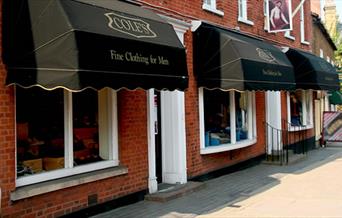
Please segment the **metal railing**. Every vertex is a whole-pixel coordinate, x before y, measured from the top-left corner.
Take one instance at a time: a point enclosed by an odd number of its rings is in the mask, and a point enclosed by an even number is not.
[[[281,129],[275,127],[266,122],[265,123],[266,148],[266,160],[270,162],[277,163],[281,165],[288,164],[289,162],[289,156],[293,154],[306,154],[308,149],[306,139],[307,134],[306,131],[302,131],[306,128],[302,126],[294,126],[286,120],[283,120]]]
[[[308,150],[307,137],[307,131],[304,131],[307,129],[306,126],[298,126],[294,125],[286,120],[283,120],[283,129],[287,129],[288,135],[287,133],[287,138],[286,140],[289,147],[295,154],[306,154]]]
[[[288,162],[288,150],[286,144],[283,139],[287,139],[287,130],[280,129],[273,126],[266,122],[265,125],[266,146],[266,160],[271,162],[278,163],[281,165]]]

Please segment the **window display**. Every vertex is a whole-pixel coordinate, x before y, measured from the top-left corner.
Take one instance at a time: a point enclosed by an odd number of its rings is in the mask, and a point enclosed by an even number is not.
[[[204,90],[204,106],[205,128],[206,146],[211,146],[223,144],[230,143],[230,105],[229,92],[225,92],[218,90],[208,91],[210,90]]]
[[[242,92],[215,90],[209,90],[203,89],[203,97],[205,141],[205,147],[222,145],[227,144],[233,144],[240,141],[252,139],[253,115],[254,106],[252,104],[252,93]]]
[[[297,127],[310,126],[313,124],[312,111],[312,92],[309,90],[306,91],[302,90],[297,90],[292,92],[291,93],[290,91],[288,96],[289,100],[289,118],[291,126]]]
[[[64,138],[63,97],[63,90],[56,90],[48,92],[37,87],[28,89],[17,87],[16,90],[16,103],[17,135],[17,176],[19,177],[25,175],[38,173],[64,167]],[[45,158],[57,158],[62,156],[62,158],[55,161],[59,163],[55,163],[53,167],[47,167],[44,163],[48,160]]]
[[[79,165],[87,163],[95,162],[102,159],[99,156],[99,151],[98,116],[98,99],[97,92],[89,89],[78,93],[73,93],[73,138],[74,144],[73,148],[74,156],[74,160],[75,164]]]
[[[112,160],[116,160],[117,140],[112,137],[116,132],[116,97],[115,93],[110,89],[105,89],[98,91],[90,89],[74,93],[61,89],[50,91],[45,90],[39,87],[25,89],[20,87],[16,87],[16,110],[17,142],[17,177],[18,179],[43,174],[52,173],[56,170],[69,170],[88,164]],[[118,163],[114,162],[103,163],[103,167]],[[82,172],[81,170],[71,171],[69,175]],[[38,179],[48,180],[52,178],[45,176]],[[22,184],[34,183],[26,179]],[[64,175],[62,172],[55,176],[60,177]],[[100,129],[104,130],[100,135]],[[114,132],[105,131],[110,129]],[[101,164],[96,166],[102,168]],[[92,167],[92,171],[97,167]],[[88,168],[83,171],[90,170]]]

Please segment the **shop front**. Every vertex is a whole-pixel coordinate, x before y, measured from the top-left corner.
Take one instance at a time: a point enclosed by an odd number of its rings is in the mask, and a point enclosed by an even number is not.
[[[219,153],[230,152],[230,162],[237,162],[247,160],[256,156],[265,154],[265,132],[266,112],[265,91],[295,90],[295,83],[292,65],[280,49],[265,41],[241,33],[205,23],[202,23],[193,34],[194,42],[194,71],[196,76],[199,96],[200,146],[200,154],[203,159],[213,157],[212,155]],[[235,159],[234,154],[243,153],[243,158]]]
[[[287,93],[287,111],[288,129],[293,132],[304,131],[309,132],[308,142],[309,148],[313,148],[315,139],[317,140],[321,137],[322,129],[323,111],[329,110],[325,105],[328,98],[328,91],[335,91],[340,89],[338,79],[338,75],[334,67],[329,63],[323,59],[311,53],[296,49],[291,48],[286,51],[286,55],[293,65],[294,67],[296,78],[296,91],[290,92]],[[314,127],[319,130],[314,131]]]
[[[149,89],[168,90],[171,96],[173,92],[181,93],[188,87],[188,79],[185,50],[173,27],[153,12],[132,4],[116,1],[75,0],[67,1],[5,1],[3,7],[3,56],[7,72],[6,84],[12,92],[14,116],[7,118],[14,121],[15,137],[7,154],[13,158],[14,164],[5,165],[13,173],[11,178],[4,178],[8,183],[0,183],[5,197],[4,215],[20,210],[49,215],[60,215],[103,202],[148,189],[148,103]],[[48,195],[55,196],[44,202]],[[60,209],[49,210],[52,206]],[[66,193],[76,193],[70,196]]]

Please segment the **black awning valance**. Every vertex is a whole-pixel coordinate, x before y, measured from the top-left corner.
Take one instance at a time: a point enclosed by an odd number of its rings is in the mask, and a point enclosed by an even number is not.
[[[278,48],[258,39],[252,37],[204,23],[194,32],[194,51],[195,71],[199,86],[211,89],[218,88],[228,90],[228,89],[247,90],[290,90],[295,88],[295,82],[293,69],[291,64],[284,53]]]
[[[292,63],[294,67],[295,72],[296,84],[297,89],[303,89],[326,90],[339,90],[339,82],[338,75],[334,67],[329,63],[323,59],[313,54],[295,49],[290,48],[286,53],[287,57]]]
[[[3,1],[3,57],[8,70],[7,84],[18,84],[25,87],[38,85],[48,89],[53,89],[57,87],[62,87],[73,90],[81,90],[88,87],[99,89],[106,87],[117,89],[124,87],[130,89],[142,88],[147,89],[151,88],[172,90],[176,89],[183,90],[188,87],[188,80],[185,49],[179,40],[172,26],[165,22],[153,12],[135,5],[115,0],[18,0],[14,1]]]

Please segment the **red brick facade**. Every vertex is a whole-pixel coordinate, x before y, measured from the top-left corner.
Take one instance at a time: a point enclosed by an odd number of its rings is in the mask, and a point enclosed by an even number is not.
[[[265,103],[264,92],[257,92],[256,98],[257,110],[257,142],[255,145],[245,148],[231,151],[208,155],[200,155],[199,125],[198,90],[193,70],[192,54],[192,34],[190,30],[186,33],[184,43],[187,49],[187,60],[189,72],[189,87],[185,93],[186,127],[187,153],[187,174],[189,178],[193,177],[240,162],[265,153],[265,130],[263,124],[265,120]],[[203,2],[198,0],[189,2],[180,0],[149,1],[145,0],[145,5],[156,10],[157,12],[170,14],[179,19],[188,21],[194,19],[208,21],[227,28],[239,28],[241,32],[253,35],[264,39],[269,42],[279,46],[298,48],[305,50],[310,50],[312,46],[303,44],[300,42],[300,13],[298,12],[293,19],[293,30],[291,34],[296,40],[292,40],[285,37],[283,32],[277,33],[269,33],[264,30],[264,26],[263,1],[248,1],[247,6],[248,10],[247,15],[248,19],[254,22],[253,26],[238,21],[238,1],[229,1],[217,0],[217,9],[224,11],[224,17],[201,9]],[[311,36],[311,21],[310,16],[305,16],[305,40],[310,42]],[[287,104],[286,93],[282,93],[282,120],[287,120]],[[305,14],[310,15],[310,1],[304,3]],[[298,5],[301,0],[292,0],[292,7],[293,11]],[[314,134],[313,129],[307,131],[307,136],[311,138]],[[151,7],[151,5],[156,5],[156,7]]]
[[[3,217],[55,217],[88,207],[88,195],[97,194],[99,203],[104,202],[136,192],[148,189],[148,157],[147,126],[147,105],[146,92],[141,90],[135,91],[120,90],[118,94],[118,101],[119,151],[120,163],[128,168],[128,174],[85,184],[20,200],[14,202],[10,201],[10,193],[15,190],[15,161],[16,157],[15,150],[15,119],[14,88],[5,86],[6,69],[1,63],[0,71],[0,185],[2,192],[1,207]],[[189,178],[231,165],[261,155],[265,153],[265,132],[263,123],[265,119],[265,92],[256,92],[256,98],[257,108],[256,112],[257,120],[257,143],[247,148],[207,155],[200,155],[199,122],[198,91],[193,71],[192,34],[190,30],[185,33],[184,43],[186,48],[189,77],[189,87],[185,93],[186,138],[187,154],[187,174]],[[159,13],[189,22],[191,20],[206,20],[228,28],[239,27],[242,33],[247,33],[255,35],[281,46],[288,46],[310,50],[310,46],[300,44],[299,12],[293,19],[293,30],[292,35],[297,39],[293,41],[284,37],[284,33],[271,34],[266,32],[264,28],[263,1],[259,0],[248,1],[248,19],[254,21],[254,27],[243,23],[237,22],[238,10],[237,0],[217,0],[219,10],[224,12],[224,17],[202,10],[202,0],[187,1],[179,0],[146,0],[142,1],[143,7],[151,8]],[[311,32],[310,0],[305,2],[307,42],[311,39]],[[282,100],[282,113],[283,119],[287,117],[286,97],[284,92]],[[300,0],[292,0],[293,10],[299,4]],[[314,135],[311,129],[309,135]]]

